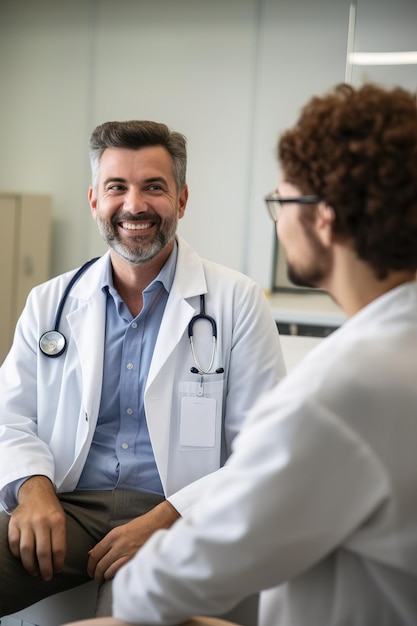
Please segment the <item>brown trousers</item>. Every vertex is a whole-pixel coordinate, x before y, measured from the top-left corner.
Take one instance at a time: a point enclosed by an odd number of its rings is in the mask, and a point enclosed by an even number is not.
[[[23,568],[19,560],[11,554],[8,543],[8,531],[9,515],[0,510],[0,617],[8,615],[24,608],[46,597],[67,589],[75,587],[91,580],[87,573],[88,552],[112,529],[123,524],[145,513],[164,500],[163,496],[125,490],[114,490],[110,491],[78,491],[58,495],[66,514],[67,522],[67,555],[64,570],[47,583],[38,577],[32,577]],[[96,614],[102,616],[111,615],[111,581],[100,586]]]

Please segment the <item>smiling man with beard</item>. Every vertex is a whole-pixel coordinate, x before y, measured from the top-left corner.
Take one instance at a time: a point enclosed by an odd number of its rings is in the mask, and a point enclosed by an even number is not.
[[[181,516],[187,516],[204,490],[224,464],[247,411],[259,394],[272,388],[285,373],[277,329],[262,288],[244,275],[201,258],[176,232],[178,220],[184,216],[188,195],[186,180],[186,142],[184,136],[155,121],[106,122],[94,130],[89,143],[92,178],[89,199],[92,214],[109,249],[101,258],[81,269],[81,273],[69,272],[33,289],[17,326],[13,346],[0,371],[0,502],[5,510],[0,516],[0,616],[10,614],[52,594],[95,579],[100,585],[97,615],[111,615],[111,581],[121,566],[130,560],[155,530],[169,527]],[[61,306],[60,328],[48,333]]]

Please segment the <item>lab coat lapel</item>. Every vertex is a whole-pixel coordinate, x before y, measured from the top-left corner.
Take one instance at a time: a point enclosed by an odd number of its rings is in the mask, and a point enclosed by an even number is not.
[[[85,273],[73,289],[72,297],[78,300],[78,305],[67,317],[78,352],[78,356],[82,371],[83,389],[82,406],[90,422],[92,417],[94,424],[98,414],[101,394],[103,365],[106,310],[105,296],[99,287],[106,256],[104,256]]]
[[[194,250],[183,240],[178,236],[178,253],[177,264],[173,284],[168,299],[158,336],[151,364],[146,387],[148,389],[152,384],[163,366],[165,366],[170,356],[178,344],[187,328],[191,319],[197,312],[194,306],[186,300],[207,292],[207,285],[201,260]]]
[[[170,457],[170,421],[177,410],[175,402],[173,403],[172,390],[176,388],[182,373],[178,370],[178,360],[176,356],[176,352],[191,319],[197,312],[196,308],[199,302],[199,295],[207,292],[207,287],[202,262],[196,253],[182,240],[178,237],[178,251],[177,264],[173,284],[168,299],[157,339],[146,385],[145,396],[145,408],[149,431],[156,460],[163,484],[165,489],[167,482],[168,464]],[[180,355],[180,360],[185,358],[185,355]],[[186,299],[194,298],[192,303]]]

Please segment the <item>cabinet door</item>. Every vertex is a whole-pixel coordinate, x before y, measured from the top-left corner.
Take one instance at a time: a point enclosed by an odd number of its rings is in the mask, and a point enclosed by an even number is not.
[[[29,292],[31,288],[49,278],[50,244],[50,231],[51,227],[50,212],[50,196],[43,195],[0,193],[0,213],[2,221],[2,227],[0,231],[0,287],[1,291],[0,308],[0,364],[4,359],[11,346],[16,322],[23,309]]]
[[[16,261],[15,256],[18,243],[16,198],[12,196],[0,196],[0,211],[2,226],[0,230],[0,289],[1,293],[0,304],[0,364],[10,347],[13,333],[13,323],[15,315],[15,302],[14,295],[16,279],[15,273]]]
[[[19,199],[19,241],[16,262],[16,290],[14,316],[15,323],[24,307],[29,292],[34,286],[43,282],[49,278],[50,246],[50,231],[51,227],[50,212],[50,200],[48,196],[22,195]]]

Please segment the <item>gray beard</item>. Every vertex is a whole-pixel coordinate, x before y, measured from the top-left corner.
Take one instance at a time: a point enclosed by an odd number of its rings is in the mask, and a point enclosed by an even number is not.
[[[118,232],[114,226],[103,221],[98,216],[97,221],[98,230],[101,236],[110,248],[120,257],[129,263],[138,266],[145,264],[157,256],[174,238],[177,230],[178,218],[176,216],[166,220],[163,224],[159,222],[157,232],[152,242],[146,241],[145,237],[138,235],[131,239],[132,243],[131,246],[121,242]]]

